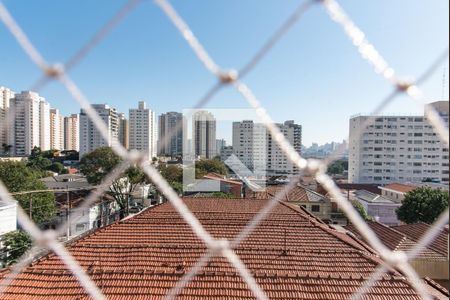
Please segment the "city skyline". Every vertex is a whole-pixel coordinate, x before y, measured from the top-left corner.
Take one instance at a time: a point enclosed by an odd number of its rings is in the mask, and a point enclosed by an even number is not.
[[[245,79],[276,122],[291,119],[303,125],[305,133],[304,140],[306,145],[344,139],[348,134],[347,120],[352,114],[369,112],[392,91],[391,86],[379,79],[351,49],[352,45],[341,33],[339,28],[329,21],[325,11],[318,6],[310,10],[303,18],[269,54],[266,60]],[[195,104],[215,81],[202,67],[167,20],[153,4],[143,3],[141,9],[134,11],[78,66],[70,73],[92,103],[105,102],[124,112],[136,101],[145,100],[156,112],[181,111]],[[353,15],[359,16],[357,22],[401,77],[406,79],[421,75],[448,45],[448,2],[419,3],[411,5],[405,0],[393,2],[384,1],[357,3],[343,1],[342,5]],[[253,0],[244,3],[233,1],[226,4],[195,1],[191,3],[174,2],[175,7],[183,14],[211,55],[226,69],[240,68],[256,51],[299,3],[295,1],[285,1],[283,6],[268,0],[257,2]],[[5,5],[12,11],[38,48],[52,61],[59,62],[67,60],[124,2],[96,2],[94,9],[89,1],[79,1],[73,9],[67,10],[67,3],[49,6],[46,2],[32,3],[26,9],[15,1],[5,1]],[[14,42],[5,28],[0,26],[0,43],[6,47],[0,56],[5,65],[0,72],[0,83],[17,91],[31,88],[40,74]],[[422,87],[429,102],[448,99],[448,74],[443,82],[443,68],[449,66],[446,61]],[[65,116],[74,112],[67,109],[77,105],[59,84],[51,83],[38,92],[45,95]],[[230,90],[224,89],[212,101],[208,107],[225,108],[230,107],[237,108],[248,107],[241,97]],[[384,113],[421,114],[421,108],[409,104],[408,99],[402,95]],[[31,12],[44,20],[60,21],[60,25],[49,34],[43,34],[49,22],[34,22],[30,16]],[[141,46],[133,47],[132,54],[123,56],[124,50],[138,41]],[[259,13],[251,22],[246,21],[246,14],[255,10]],[[226,46],[216,38],[221,35],[231,38]],[[84,25],[76,24],[78,14],[83,15]],[[63,44],[59,43],[68,33],[72,38]],[[202,8],[211,12],[207,15],[201,14]],[[135,28],[147,28],[144,34]],[[125,43],[112,43],[118,39],[123,39]]]

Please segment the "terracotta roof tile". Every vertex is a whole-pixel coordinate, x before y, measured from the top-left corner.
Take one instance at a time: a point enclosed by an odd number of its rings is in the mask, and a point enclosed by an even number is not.
[[[380,262],[376,256],[347,235],[336,231],[307,214],[284,203],[280,203],[275,208],[246,241],[235,250],[270,299],[348,299],[370,276]],[[161,299],[207,250],[206,246],[194,235],[189,227],[170,204],[166,203],[131,218],[98,230],[67,245],[68,249],[108,299]],[[90,299],[58,257],[51,253],[34,262],[7,287],[6,292],[0,299],[38,300],[45,299]],[[255,215],[266,205],[268,201],[227,199],[184,199],[186,205],[214,237],[233,239]],[[177,299],[191,300],[196,299],[255,299],[251,292],[233,267],[223,257],[214,257],[193,281],[188,284]],[[381,300],[419,299],[411,286],[399,273],[392,271],[382,278],[370,292],[370,299]],[[428,287],[442,299],[446,299],[438,290]]]
[[[417,188],[416,186],[406,185],[405,184],[393,183],[394,184],[389,184],[381,188],[386,189],[387,189],[395,191],[402,193],[407,193]]]
[[[406,251],[411,249],[417,245],[417,240],[412,238],[396,229],[399,227],[393,227],[391,228],[387,226],[377,222],[368,222],[369,226],[383,243],[387,247],[391,250],[397,250]],[[440,252],[429,246],[428,246],[419,254],[419,258],[433,260],[447,260],[447,255]],[[358,231],[352,224],[345,227],[345,228],[355,234],[358,238],[362,238]]]
[[[419,223],[415,224],[410,224],[391,227],[409,237],[411,239],[417,242],[431,227],[430,225],[423,223]],[[440,233],[435,239],[428,247],[444,255],[448,256],[448,239],[449,237],[448,230],[443,229]]]

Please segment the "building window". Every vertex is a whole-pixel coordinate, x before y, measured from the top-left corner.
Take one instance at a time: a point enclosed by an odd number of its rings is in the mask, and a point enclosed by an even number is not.
[[[320,205],[312,205],[311,207],[311,211],[314,212],[320,212]]]

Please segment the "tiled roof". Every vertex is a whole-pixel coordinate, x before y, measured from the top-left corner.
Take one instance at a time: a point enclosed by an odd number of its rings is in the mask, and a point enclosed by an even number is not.
[[[374,254],[346,234],[338,232],[319,222],[300,209],[296,209],[287,204],[279,203],[262,224],[235,250],[270,299],[349,299],[351,295],[372,273],[380,262]],[[131,218],[98,230],[68,245],[69,250],[109,299],[161,299],[208,249],[192,232],[190,228],[168,202]],[[50,254],[33,263],[8,286],[4,295],[0,299],[88,299],[85,292],[57,256]],[[185,203],[209,232],[215,237],[233,239],[255,215],[266,205],[267,201],[234,199],[184,199]],[[253,295],[236,271],[224,258],[215,257],[185,289],[177,299],[254,299]],[[369,293],[371,299],[401,300],[419,298],[403,276],[392,270],[383,277]],[[428,288],[440,299],[447,299],[437,289]]]
[[[414,239],[393,228],[387,226],[377,222],[368,222],[369,226],[383,243],[386,247],[392,250],[406,251],[411,249],[418,243]],[[429,246],[428,245],[419,255],[419,259],[436,260],[446,260],[447,256]],[[361,238],[361,236],[354,226],[350,224],[344,228],[350,231],[354,234],[359,238]]]
[[[303,186],[299,185],[292,189],[289,193],[284,193],[283,201],[290,202],[323,202],[327,201],[326,197],[322,196],[322,195]],[[262,200],[272,199],[276,194],[284,189],[286,185],[275,185],[271,186],[267,186],[264,192],[255,192],[249,191],[247,194],[247,198]]]
[[[380,188],[385,189],[387,189],[399,192],[400,193],[407,193],[417,188],[416,186],[402,184],[396,183],[392,183],[394,184],[390,184]]]
[[[392,227],[396,230],[404,234],[413,240],[417,242],[431,227],[430,225],[423,223],[413,224],[403,225]],[[443,229],[439,235],[436,238],[428,247],[444,255],[448,256],[448,240],[449,236],[448,229]]]

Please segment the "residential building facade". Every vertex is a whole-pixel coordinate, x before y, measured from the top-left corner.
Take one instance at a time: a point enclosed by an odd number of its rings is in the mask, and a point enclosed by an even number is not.
[[[184,138],[183,130],[185,127],[183,123],[184,119],[183,114],[176,112],[167,112],[167,113],[160,115],[158,120],[159,126],[158,131],[159,135],[158,144],[158,155],[163,156],[179,157],[183,155],[183,148],[186,144]],[[170,139],[170,135],[173,135]]]
[[[146,107],[146,103],[143,101],[139,101],[137,109],[129,109],[129,149],[137,150],[146,155],[148,159],[151,159],[157,155],[157,139],[156,116],[155,112],[150,109]]]
[[[386,184],[394,182],[421,182],[427,180],[440,183],[449,184],[449,149],[440,139],[425,116],[357,116],[350,119],[349,158],[349,183],[367,183]],[[448,126],[449,111],[448,100],[430,103],[439,113]]]
[[[130,148],[129,147],[129,122],[128,120],[123,113],[119,113],[118,118],[119,116],[119,131],[118,138],[121,145],[126,149]]]
[[[35,147],[39,147],[44,151],[50,149],[50,105],[37,93],[29,91],[23,91],[10,100],[10,120],[12,124],[10,128],[9,139],[9,144],[13,146],[11,150],[14,155],[19,156],[27,156],[31,154],[31,150]]]
[[[73,150],[78,151],[80,150],[79,137],[80,136],[79,131],[79,115],[77,114],[72,114],[69,116],[64,118],[64,149],[67,150]]]
[[[298,168],[290,161],[282,150],[274,140],[263,124],[251,121],[233,122],[233,149],[235,154],[244,165],[250,170],[257,174],[262,173],[269,175],[291,175],[298,174]],[[284,136],[299,154],[301,154],[302,129],[301,125],[295,124],[294,121],[287,121],[282,124],[276,124]]]
[[[14,126],[10,117],[10,111],[9,109],[11,100],[15,97],[15,92],[5,87],[0,86],[0,146],[2,146],[0,153],[4,154],[9,154],[9,149],[3,149],[3,145],[10,145],[10,132],[11,134],[10,126]]]
[[[64,150],[64,117],[60,114],[58,109],[50,109],[50,149],[57,150]]]
[[[216,148],[216,120],[212,113],[205,111],[197,111],[193,116],[193,136],[192,134],[193,141],[194,155],[199,158],[211,159],[215,157],[217,153]]]
[[[80,152],[80,160],[83,155],[101,147],[111,146],[118,140],[119,128],[119,121],[118,114],[115,108],[113,108],[105,104],[93,104],[92,106],[98,114],[105,124],[108,131],[108,136],[105,138],[90,119],[84,110],[85,109],[81,109],[79,118],[80,118],[79,134]]]

